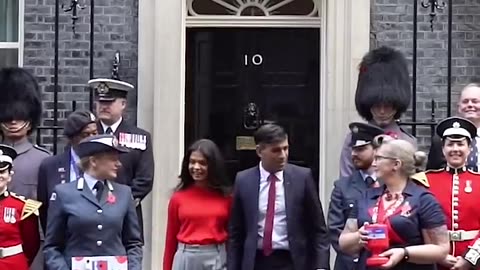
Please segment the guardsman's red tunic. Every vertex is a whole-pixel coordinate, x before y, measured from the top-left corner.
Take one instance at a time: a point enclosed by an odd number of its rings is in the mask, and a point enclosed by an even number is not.
[[[467,170],[464,168],[454,169],[447,167],[448,168],[432,171],[425,172],[428,180],[429,188],[441,205],[446,215],[447,225],[451,245],[450,254],[454,256],[462,256],[466,251],[471,241],[478,235],[480,228],[480,209],[478,203],[480,199],[480,174]]]
[[[33,200],[27,199],[7,191],[0,195],[0,269],[13,270],[28,270],[30,265],[34,259],[39,249],[40,243],[40,239],[38,223],[38,213],[41,203]]]

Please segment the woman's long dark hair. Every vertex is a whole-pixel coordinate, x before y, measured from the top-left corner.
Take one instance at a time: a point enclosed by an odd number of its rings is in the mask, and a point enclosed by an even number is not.
[[[224,159],[218,147],[213,141],[206,139],[200,139],[192,144],[187,151],[183,159],[180,177],[180,182],[176,189],[179,190],[183,190],[193,185],[194,181],[189,171],[189,163],[192,152],[197,151],[201,153],[207,160],[208,172],[207,180],[208,182],[208,187],[224,195],[229,195],[231,191],[231,183],[227,177]]]

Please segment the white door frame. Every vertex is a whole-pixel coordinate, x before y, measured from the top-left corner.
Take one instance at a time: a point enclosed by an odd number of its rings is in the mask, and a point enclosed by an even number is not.
[[[214,18],[192,20],[187,25],[186,2],[178,0],[139,0],[139,20],[138,103],[137,108],[139,125],[152,132],[155,162],[155,180],[151,198],[144,201],[145,211],[145,230],[146,246],[144,260],[145,269],[160,269],[162,264],[168,203],[173,187],[177,184],[181,161],[184,152],[185,56],[186,27],[222,26],[225,22],[228,27],[252,27],[264,25],[283,27],[288,25],[292,27],[308,27],[308,20],[287,21],[288,19],[278,21],[257,19],[255,23],[244,19],[229,20],[230,23]],[[320,81],[320,136],[319,140],[320,162],[320,197],[326,211],[332,183],[338,177],[338,162],[341,148],[348,123],[357,118],[353,101],[354,97],[358,63],[369,48],[370,14],[370,0],[324,0],[321,7],[320,25],[315,26],[321,28],[320,47],[321,52]]]

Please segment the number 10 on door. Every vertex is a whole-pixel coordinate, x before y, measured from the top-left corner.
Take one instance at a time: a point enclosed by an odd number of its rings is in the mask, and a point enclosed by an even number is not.
[[[263,59],[262,55],[258,54],[252,55],[254,56],[248,56],[250,55],[246,54],[244,56],[244,64],[245,66],[249,66],[251,64],[255,66],[259,66],[263,64]]]

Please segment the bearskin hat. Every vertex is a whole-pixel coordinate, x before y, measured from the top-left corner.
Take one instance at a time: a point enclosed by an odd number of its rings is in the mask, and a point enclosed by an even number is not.
[[[37,82],[33,75],[21,68],[4,68],[0,70],[0,122],[7,122],[13,120],[22,120],[30,122],[32,130],[36,128],[40,121],[42,111],[40,90]]]
[[[379,104],[388,104],[393,106],[397,111],[394,119],[399,119],[409,106],[411,98],[411,83],[408,71],[407,62],[402,53],[392,48],[386,47],[380,47],[369,52],[364,56],[360,64],[355,100],[356,109],[360,116],[369,121],[373,118],[371,111],[372,106]]]

